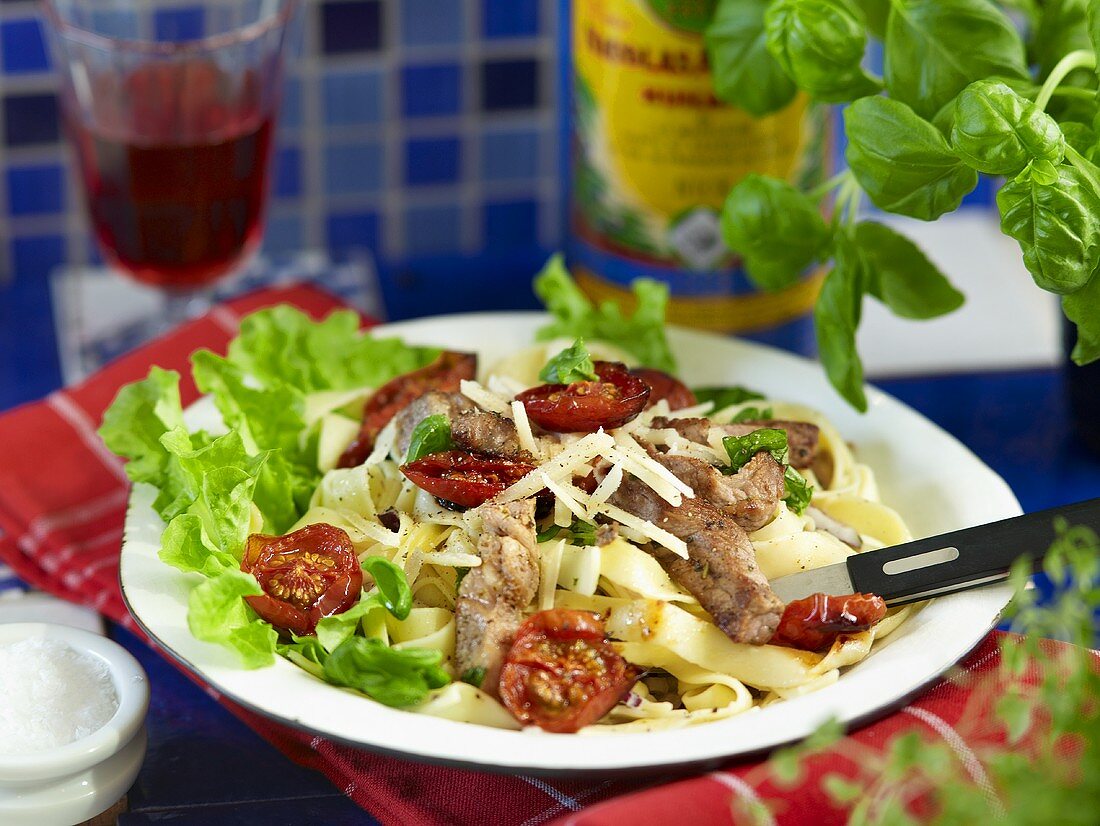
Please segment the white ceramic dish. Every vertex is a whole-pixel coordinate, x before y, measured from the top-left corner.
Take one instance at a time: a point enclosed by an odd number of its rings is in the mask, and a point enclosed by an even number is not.
[[[995,623],[1011,592],[1004,584],[939,599],[911,619],[862,662],[848,670],[837,683],[818,692],[718,722],[656,733],[577,736],[505,731],[402,712],[375,703],[360,695],[327,685],[286,661],[252,672],[238,668],[230,652],[192,638],[186,626],[187,593],[199,575],[183,574],[161,563],[156,556],[162,524],[152,509],[153,489],[139,485],[132,495],[121,562],[121,583],[132,615],[169,653],[219,691],[254,710],[292,726],[366,748],[396,753],[406,757],[492,770],[542,772],[628,772],[650,767],[702,763],[768,749],[806,736],[830,716],[846,722],[862,721],[896,708],[965,655]],[[818,364],[771,348],[690,331],[672,330],[671,339],[688,384],[744,384],[778,398],[805,403],[824,411],[856,447],[858,457],[875,469],[884,501],[896,507],[920,537],[1020,514],[1019,504],[1006,484],[958,441],[890,396],[868,388],[870,410],[863,416],[848,408],[829,387]],[[400,335],[408,341],[478,351],[486,364],[529,344],[543,317],[532,312],[438,317],[380,327],[375,333]],[[217,421],[214,406],[204,400],[188,411],[190,424],[208,426]]]
[[[120,701],[115,714],[102,728],[71,744],[28,754],[0,755],[0,823],[11,826],[68,826],[91,818],[108,808],[123,796],[131,786],[143,761],[146,749],[144,722],[149,700],[148,680],[140,665],[126,650],[106,637],[77,628],[45,623],[0,623],[0,644],[36,637],[45,637],[67,643],[74,649],[101,660],[107,665]]]

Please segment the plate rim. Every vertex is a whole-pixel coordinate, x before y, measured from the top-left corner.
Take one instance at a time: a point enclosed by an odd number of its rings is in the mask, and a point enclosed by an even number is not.
[[[150,638],[162,654],[220,694],[253,713],[308,734],[323,737],[351,747],[398,758],[465,769],[502,773],[522,772],[552,777],[593,774],[630,775],[653,770],[713,765],[733,759],[749,760],[807,736],[818,723],[807,726],[805,731],[749,750],[738,750],[735,746],[716,750],[701,741],[698,755],[646,761],[617,759],[614,764],[574,768],[531,760],[521,762],[495,760],[492,752],[473,757],[454,757],[427,746],[394,748],[381,742],[344,737],[329,728],[319,728],[265,707],[260,699],[249,699],[229,687],[167,643],[135,609],[120,564],[119,581],[124,603],[133,620]],[[897,711],[926,690],[981,643],[996,625],[1009,597],[1003,585],[994,585],[984,591],[1002,590],[995,610],[986,629],[969,642],[964,651],[936,668],[899,695],[843,719],[846,730],[853,730]],[[1021,513],[1018,499],[1004,480],[958,439],[914,409],[872,385],[867,385],[869,404],[893,403],[936,432],[937,437],[947,439],[1007,495],[1006,509]],[[506,311],[446,314],[371,327],[372,334],[401,335],[407,328],[433,324],[472,323],[481,320],[508,323],[545,318],[545,313]],[[820,370],[811,359],[767,345],[669,325],[675,336],[719,341],[735,346]],[[602,738],[623,738],[624,744],[638,736],[652,738],[667,734],[710,730],[721,723],[735,718],[668,731],[602,735]],[[527,733],[502,731],[475,724],[464,723],[485,732],[528,737]],[[129,498],[126,519],[128,529],[136,504],[133,486]],[[130,535],[127,529],[122,551],[124,558]],[[204,403],[201,398],[187,408]],[[802,715],[811,722],[812,715]],[[449,725],[459,721],[445,720]]]

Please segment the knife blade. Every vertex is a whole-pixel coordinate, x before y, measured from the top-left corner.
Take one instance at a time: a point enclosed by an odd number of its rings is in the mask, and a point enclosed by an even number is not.
[[[770,583],[777,596],[786,603],[818,593],[837,595],[868,593],[879,595],[890,606],[901,605],[1005,580],[1016,559],[1027,556],[1036,570],[1057,535],[1055,524],[1059,518],[1071,525],[1085,525],[1100,534],[1100,497],[885,548],[852,555],[846,561],[777,578]]]

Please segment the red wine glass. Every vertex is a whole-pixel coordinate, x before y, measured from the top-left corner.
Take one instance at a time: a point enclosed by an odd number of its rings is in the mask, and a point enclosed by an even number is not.
[[[209,0],[188,5],[186,16],[148,0],[45,0],[52,44],[62,71],[61,112],[81,176],[91,226],[104,259],[122,274],[165,291],[167,322],[191,313],[205,288],[242,267],[256,251],[262,238],[274,128],[280,101],[287,27],[297,0]]]

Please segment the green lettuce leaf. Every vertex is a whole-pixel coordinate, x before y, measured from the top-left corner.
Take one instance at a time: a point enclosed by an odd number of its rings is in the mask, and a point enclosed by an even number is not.
[[[665,315],[668,299],[668,286],[642,277],[634,281],[633,288],[636,308],[630,316],[625,315],[615,302],[607,301],[595,306],[575,283],[565,266],[561,255],[554,255],[534,280],[534,290],[553,317],[551,322],[535,332],[538,340],[561,338],[600,340],[613,344],[637,358],[642,364],[671,372],[676,372],[676,363],[665,334]]]
[[[324,665],[324,678],[335,684],[354,688],[381,703],[396,707],[410,706],[422,702],[430,690],[443,687],[450,682],[450,677],[442,667],[442,651],[419,648],[393,649],[380,640],[361,637],[350,637],[328,656]]]
[[[214,577],[205,579],[192,590],[189,598],[188,619],[189,630],[197,639],[223,645],[236,653],[245,668],[257,668],[273,664],[278,634],[271,625],[256,618],[254,613],[243,600],[244,596],[262,594],[260,587],[252,575],[229,567]]]
[[[335,311],[320,322],[315,322],[303,313],[285,304],[255,312],[242,320],[239,336],[229,346],[229,360],[261,384],[284,383],[302,393],[380,385],[391,378],[427,365],[439,355],[439,349],[407,345],[398,338],[379,339],[360,333],[358,315],[351,310]]]
[[[179,374],[174,371],[166,371],[154,366],[146,379],[124,386],[106,411],[99,432],[107,447],[118,455],[129,460],[125,471],[134,482],[149,482],[159,485],[164,479],[169,456],[160,439],[163,435],[177,428],[184,429],[179,391]]]

